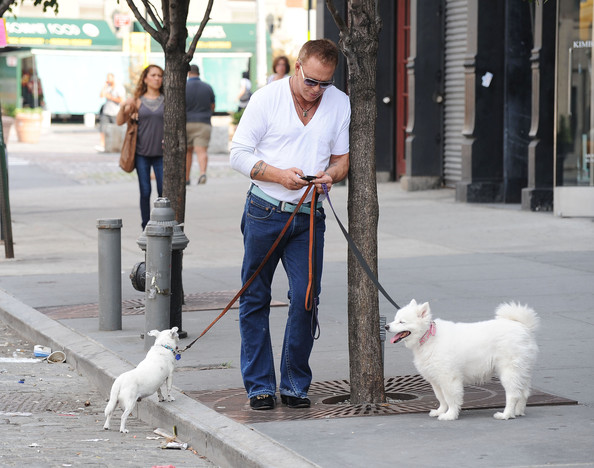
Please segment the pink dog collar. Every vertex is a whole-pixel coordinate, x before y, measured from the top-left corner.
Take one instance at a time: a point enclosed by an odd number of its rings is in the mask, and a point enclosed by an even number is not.
[[[430,336],[435,336],[436,330],[436,326],[434,321],[432,321],[429,329],[422,337],[419,342],[421,346],[422,345],[428,340]]]

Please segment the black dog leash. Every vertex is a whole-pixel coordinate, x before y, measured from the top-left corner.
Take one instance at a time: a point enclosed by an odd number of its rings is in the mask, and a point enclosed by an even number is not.
[[[400,309],[396,302],[392,299],[379,282],[351,237],[339,219],[330,199],[326,184],[322,184],[322,187],[326,196],[335,218],[341,230],[356,258],[368,276],[370,278],[377,288],[384,296],[396,309]]]

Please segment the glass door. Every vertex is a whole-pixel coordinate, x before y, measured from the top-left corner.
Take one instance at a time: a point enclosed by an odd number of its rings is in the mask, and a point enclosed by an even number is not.
[[[594,216],[594,84],[592,62],[594,0],[581,0],[577,2],[558,2],[556,102],[557,133],[556,138],[554,212],[561,216]]]

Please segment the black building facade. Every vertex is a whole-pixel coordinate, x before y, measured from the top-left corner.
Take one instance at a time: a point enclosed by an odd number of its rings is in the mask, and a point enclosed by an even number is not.
[[[524,210],[554,211],[560,215],[594,216],[594,134],[592,68],[593,0],[531,2],[520,0],[378,0],[378,11],[383,23],[378,54],[377,87],[378,108],[376,161],[379,180],[400,180],[402,189],[410,191],[446,187],[454,188],[456,201],[472,203],[519,203]],[[324,19],[324,36],[338,40],[338,34],[331,18],[323,9],[317,13]],[[401,128],[399,117],[405,107],[405,125]],[[347,0],[335,2],[346,12]],[[399,147],[399,132],[404,130],[404,143]],[[403,49],[406,57],[402,63],[399,59]],[[401,64],[405,74],[398,73]]]

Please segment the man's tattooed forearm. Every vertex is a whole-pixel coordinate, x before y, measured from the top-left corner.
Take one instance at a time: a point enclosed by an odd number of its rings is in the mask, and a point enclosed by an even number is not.
[[[252,179],[255,179],[258,175],[262,175],[266,172],[267,165],[264,161],[259,161],[254,167],[253,171],[252,172]]]

